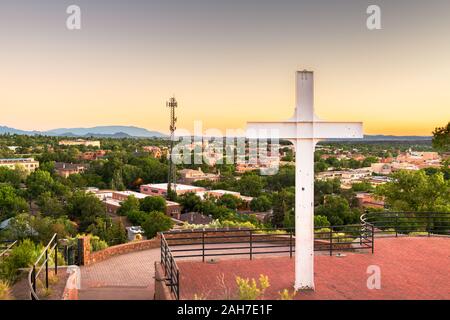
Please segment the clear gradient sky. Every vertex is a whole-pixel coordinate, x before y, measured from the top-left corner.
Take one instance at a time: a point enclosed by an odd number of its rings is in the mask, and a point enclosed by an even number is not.
[[[444,125],[450,118],[450,2],[446,0],[308,0],[121,0],[0,0],[0,124],[27,130],[43,130],[61,127],[108,125],[132,125],[167,132],[168,112],[164,102],[174,93],[179,101],[179,127],[191,129],[195,120],[202,120],[205,127],[224,128],[244,128],[246,120],[284,120],[293,114],[295,70],[310,69],[316,72],[316,111],[323,119],[364,121],[366,134],[380,134],[429,135],[435,126]],[[383,31],[369,31],[366,27],[366,9],[369,4],[381,5]],[[66,7],[73,3],[82,8],[82,31],[66,30]]]

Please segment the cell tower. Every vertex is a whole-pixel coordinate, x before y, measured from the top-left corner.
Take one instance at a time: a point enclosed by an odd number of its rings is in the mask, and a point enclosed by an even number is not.
[[[168,179],[167,194],[170,198],[171,194],[173,184],[173,189],[176,193],[176,166],[173,160],[173,150],[175,138],[175,134],[176,126],[177,119],[175,115],[175,109],[178,105],[175,97],[171,97],[169,101],[166,102],[166,106],[170,109],[170,141],[169,164]]]

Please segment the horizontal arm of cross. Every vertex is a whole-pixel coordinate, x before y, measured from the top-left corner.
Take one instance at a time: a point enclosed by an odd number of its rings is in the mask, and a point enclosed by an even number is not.
[[[293,139],[315,139],[319,140],[326,139],[340,139],[363,138],[363,127],[362,122],[338,122],[316,121],[304,121],[300,122],[292,121],[286,121],[284,122],[251,122],[247,123],[247,137],[252,138],[270,138]]]

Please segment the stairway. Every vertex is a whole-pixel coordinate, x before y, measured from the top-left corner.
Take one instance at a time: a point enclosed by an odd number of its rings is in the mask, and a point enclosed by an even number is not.
[[[87,288],[79,290],[78,295],[79,300],[153,300],[154,296],[154,292],[153,288],[147,287],[134,287],[107,286],[103,287],[95,287]]]

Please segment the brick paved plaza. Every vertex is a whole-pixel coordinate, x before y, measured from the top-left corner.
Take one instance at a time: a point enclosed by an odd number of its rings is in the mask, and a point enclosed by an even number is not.
[[[323,255],[315,257],[315,278],[316,292],[298,293],[296,299],[430,299],[450,299],[450,238],[386,238],[376,239],[375,254],[365,253],[347,253],[345,257],[331,257]],[[225,287],[219,282],[219,276],[223,274],[226,288],[235,293],[235,277],[258,278],[260,274],[268,275],[272,286],[267,290],[266,299],[277,299],[279,291],[287,288],[292,289],[294,276],[294,260],[287,257],[269,257],[265,256],[251,261],[245,258],[239,259],[225,259],[219,256],[218,263],[207,263],[188,261],[177,261],[180,269],[180,290],[182,299],[192,299],[195,294],[202,295],[208,299],[223,299]],[[378,265],[381,269],[381,290],[368,290],[367,285],[367,268],[371,265]]]

